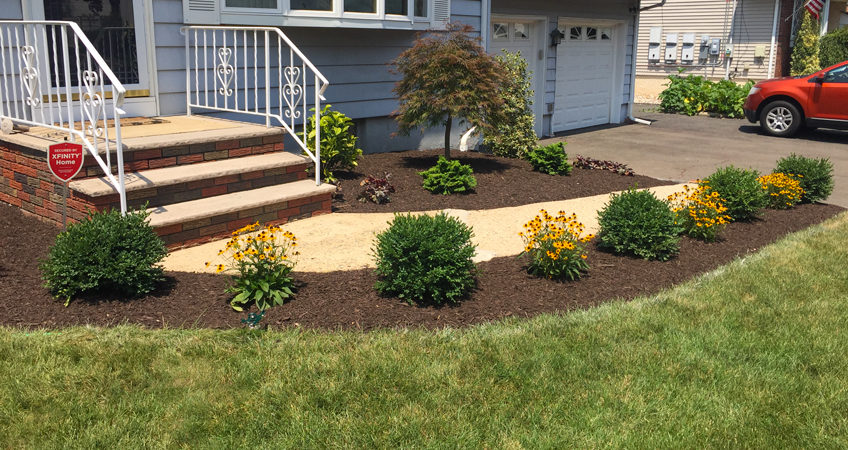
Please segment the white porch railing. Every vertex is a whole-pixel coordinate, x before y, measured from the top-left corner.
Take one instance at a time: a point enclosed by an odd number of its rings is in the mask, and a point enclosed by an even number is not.
[[[316,184],[321,184],[320,153],[320,126],[315,127],[314,152],[308,148],[305,132],[309,109],[314,108],[315,124],[320,124],[321,102],[329,82],[279,28],[267,27],[186,26],[182,28],[185,37],[186,57],[186,101],[188,114],[195,110],[226,112],[263,117],[267,127],[274,121],[283,126],[314,163]],[[314,92],[309,99],[310,88]],[[302,138],[297,132],[304,133]]]
[[[120,119],[124,112],[121,108],[126,90],[96,49],[76,23],[64,21],[0,21],[0,120],[9,120],[18,124],[48,128],[67,133],[69,141],[81,143],[86,151],[94,158],[119,196],[122,214],[126,212],[126,200]],[[116,159],[117,179],[112,170],[112,152]],[[114,128],[107,126],[107,118],[114,118]],[[105,160],[98,152],[105,149]]]

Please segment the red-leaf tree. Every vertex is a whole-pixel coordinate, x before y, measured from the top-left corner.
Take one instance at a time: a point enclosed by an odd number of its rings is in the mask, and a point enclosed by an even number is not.
[[[445,126],[445,157],[450,159],[450,134],[454,117],[467,122],[484,132],[491,129],[490,122],[494,122],[502,113],[503,100],[499,95],[499,87],[505,80],[500,64],[483,49],[478,39],[470,36],[471,26],[451,24],[446,32],[419,36],[412,47],[405,51],[394,60],[394,72],[403,75],[393,91],[399,96],[399,109],[395,112],[400,134],[407,135],[413,128]]]

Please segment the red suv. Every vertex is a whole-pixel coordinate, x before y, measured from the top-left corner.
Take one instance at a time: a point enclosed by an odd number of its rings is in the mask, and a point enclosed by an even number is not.
[[[818,127],[848,129],[848,60],[810,75],[766,80],[755,85],[751,90],[743,106],[746,117],[752,123],[759,121],[763,130],[770,134],[783,137],[794,135],[803,125],[812,128]]]

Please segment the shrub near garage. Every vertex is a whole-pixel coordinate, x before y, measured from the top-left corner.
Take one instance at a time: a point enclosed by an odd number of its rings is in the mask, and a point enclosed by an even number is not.
[[[833,173],[834,175],[834,167],[831,161],[827,158],[810,158],[798,155],[794,153],[777,161],[777,168],[773,171],[791,175],[798,180],[804,192],[801,199],[804,202],[815,202],[822,201],[829,197],[833,190],[834,186]]]
[[[228,270],[235,273],[232,277],[233,285],[226,290],[237,295],[229,303],[235,311],[242,311],[246,305],[252,302],[262,311],[281,304],[294,295],[294,281],[290,275],[295,265],[292,258],[300,253],[294,250],[297,245],[297,239],[291,232],[283,231],[279,226],[269,225],[261,227],[258,222],[233,232],[232,237],[218,254],[226,259],[226,264],[215,264],[216,272],[220,273]],[[208,267],[213,263],[207,262]]]
[[[477,184],[477,180],[473,175],[473,171],[470,165],[461,164],[458,160],[450,160],[440,156],[437,161],[436,165],[425,171],[419,172],[423,179],[423,188],[433,193],[446,195],[456,193],[467,193],[475,188]]]
[[[511,158],[523,158],[527,152],[535,147],[537,138],[534,128],[535,117],[531,107],[533,100],[533,91],[531,87],[531,78],[527,70],[527,62],[519,52],[513,53],[507,51],[502,55],[495,56],[496,60],[502,65],[506,76],[500,87],[500,96],[505,102],[500,109],[502,113],[494,116],[493,130],[485,133],[483,143],[494,155]]]
[[[727,210],[717,192],[710,192],[708,188],[708,182],[699,180],[698,185],[693,188],[685,185],[683,191],[672,194],[668,198],[672,212],[675,214],[675,223],[681,226],[688,236],[710,242],[715,241],[719,232],[731,221],[731,217],[725,214]]]
[[[600,229],[597,236],[599,246],[619,254],[631,254],[645,259],[668,260],[678,252],[679,236],[683,228],[675,222],[675,216],[667,203],[655,197],[653,193],[645,190],[641,191],[632,188],[620,194],[612,194],[610,200],[599,213],[598,218]]]
[[[124,216],[117,210],[102,212],[92,212],[81,222],[69,225],[66,231],[59,234],[46,259],[40,265],[45,286],[54,295],[65,299],[66,306],[76,295],[92,293],[111,293],[134,297],[150,293],[164,277],[162,268],[158,264],[168,253],[166,246],[147,221],[148,213],[143,209],[130,211]]]
[[[374,287],[383,295],[394,295],[410,303],[414,302],[439,304],[456,302],[467,296],[475,285],[476,267],[472,260],[476,250],[471,241],[473,234],[471,228],[455,218],[440,213],[434,217],[423,215],[396,215],[385,231],[377,235],[374,252],[379,280]]]
[[[783,173],[773,173],[759,178],[767,197],[767,207],[774,209],[787,209],[792,207],[800,201],[804,192],[800,185],[799,179]]]
[[[568,162],[563,141],[545,146],[539,146],[527,153],[526,158],[536,171],[552,175],[569,175],[574,167]]]
[[[759,179],[759,174],[755,171],[728,166],[719,169],[705,179],[708,193],[717,192],[727,208],[727,214],[735,221],[753,220],[767,204],[767,199]]]
[[[592,239],[593,235],[582,236],[584,225],[577,220],[576,214],[566,216],[564,211],[560,211],[556,216],[552,216],[543,208],[536,217],[524,225],[524,231],[518,234],[524,239],[525,247],[521,255],[529,255],[531,261],[527,270],[532,274],[550,279],[558,279],[576,280],[589,269],[586,252],[582,244]]]

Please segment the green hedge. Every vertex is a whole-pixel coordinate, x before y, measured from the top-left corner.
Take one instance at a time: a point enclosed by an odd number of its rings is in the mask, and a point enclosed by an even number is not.
[[[821,66],[825,68],[839,63],[848,60],[848,27],[844,27],[827,34],[821,38],[819,55]]]

